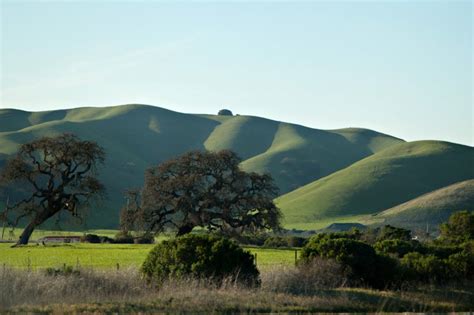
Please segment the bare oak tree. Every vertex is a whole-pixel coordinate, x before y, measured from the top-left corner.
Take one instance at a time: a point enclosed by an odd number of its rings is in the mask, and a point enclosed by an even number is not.
[[[167,228],[175,228],[178,236],[191,232],[195,227],[202,227],[209,230],[236,231],[264,229],[278,229],[281,213],[272,201],[277,195],[278,189],[275,185],[271,176],[244,172],[239,167],[240,160],[234,152],[225,150],[218,152],[209,152],[193,151],[149,169],[145,172],[145,182],[141,197],[141,202],[137,202],[135,193],[132,198],[135,202],[122,210],[122,223],[129,226],[136,225],[143,227],[149,231],[160,232]],[[129,223],[124,222],[129,219]]]
[[[55,215],[64,211],[69,212],[72,216],[80,218],[80,206],[85,205],[94,197],[102,197],[105,190],[101,182],[96,177],[98,164],[103,164],[105,157],[104,149],[96,143],[91,141],[83,141],[71,134],[64,134],[54,137],[43,137],[22,145],[16,155],[8,161],[0,174],[0,183],[4,185],[14,185],[22,188],[21,198],[7,209],[13,216],[5,215],[3,219],[11,221],[9,225],[16,226],[22,220],[30,219],[18,241],[17,245],[27,244],[34,229]]]

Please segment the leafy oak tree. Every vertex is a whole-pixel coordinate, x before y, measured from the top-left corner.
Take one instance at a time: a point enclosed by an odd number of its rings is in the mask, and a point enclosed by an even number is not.
[[[169,228],[175,229],[178,235],[187,234],[197,227],[228,232],[238,233],[246,230],[269,229],[279,229],[279,224],[281,213],[272,201],[277,195],[278,189],[270,175],[244,172],[238,167],[241,161],[233,151],[224,150],[219,152],[209,152],[193,151],[149,169],[145,172],[145,183],[141,193],[141,201],[137,201],[136,194],[131,195],[132,202],[122,210],[121,221],[123,227],[139,226],[147,231],[160,232]]]
[[[80,209],[95,197],[102,197],[105,190],[103,185],[96,177],[98,165],[103,164],[105,157],[104,149],[96,143],[91,141],[84,141],[71,134],[64,134],[54,137],[43,137],[22,145],[17,153],[6,164],[0,172],[0,184],[8,186],[21,187],[18,200],[8,207],[2,217],[12,226],[16,226],[22,220],[29,220],[16,245],[27,244],[34,229],[55,215],[64,212],[68,212],[74,217],[81,218]]]

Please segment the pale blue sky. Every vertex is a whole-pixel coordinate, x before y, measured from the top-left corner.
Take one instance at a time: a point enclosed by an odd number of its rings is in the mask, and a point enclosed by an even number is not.
[[[469,1],[370,1],[240,2],[82,1],[41,1],[1,0],[1,107],[16,108],[36,111],[83,106],[103,106],[130,103],[151,104],[182,112],[201,113],[215,113],[223,107],[240,114],[255,115],[325,129],[348,127],[364,127],[377,130],[409,140],[438,139],[473,145],[473,135],[472,28],[473,4]]]

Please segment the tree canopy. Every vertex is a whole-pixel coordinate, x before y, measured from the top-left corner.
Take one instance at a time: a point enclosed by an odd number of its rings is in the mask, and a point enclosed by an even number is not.
[[[7,207],[0,217],[11,225],[16,226],[23,219],[30,219],[17,244],[27,244],[34,229],[52,217],[62,212],[68,212],[74,217],[81,218],[81,205],[87,204],[92,198],[102,196],[105,190],[103,185],[96,177],[98,165],[103,164],[105,157],[104,149],[94,142],[82,140],[71,134],[64,134],[54,137],[42,137],[22,145],[16,154],[6,164],[0,173],[0,184],[7,186],[21,187],[21,191],[17,191],[12,205]]]
[[[209,152],[193,151],[146,170],[144,187],[141,192],[141,202],[135,202],[122,210],[122,225],[139,225],[145,230],[160,232],[167,228],[174,228],[179,236],[190,232],[196,227],[202,227],[211,230],[218,230],[226,232],[241,232],[245,230],[270,229],[278,229],[281,213],[272,201],[277,195],[278,190],[270,175],[244,172],[239,168],[240,158],[232,151],[225,150],[218,152]],[[132,199],[136,201],[136,195],[132,194]]]
[[[441,235],[441,239],[449,243],[453,243],[455,244],[465,242],[474,239],[474,212],[464,211],[461,211],[454,213],[449,217],[448,221],[440,226]]]

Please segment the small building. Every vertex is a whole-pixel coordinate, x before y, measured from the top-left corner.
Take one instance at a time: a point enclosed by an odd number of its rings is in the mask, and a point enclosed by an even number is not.
[[[43,244],[50,243],[77,243],[81,242],[81,236],[46,236],[39,239],[38,238],[38,243],[45,243]]]

